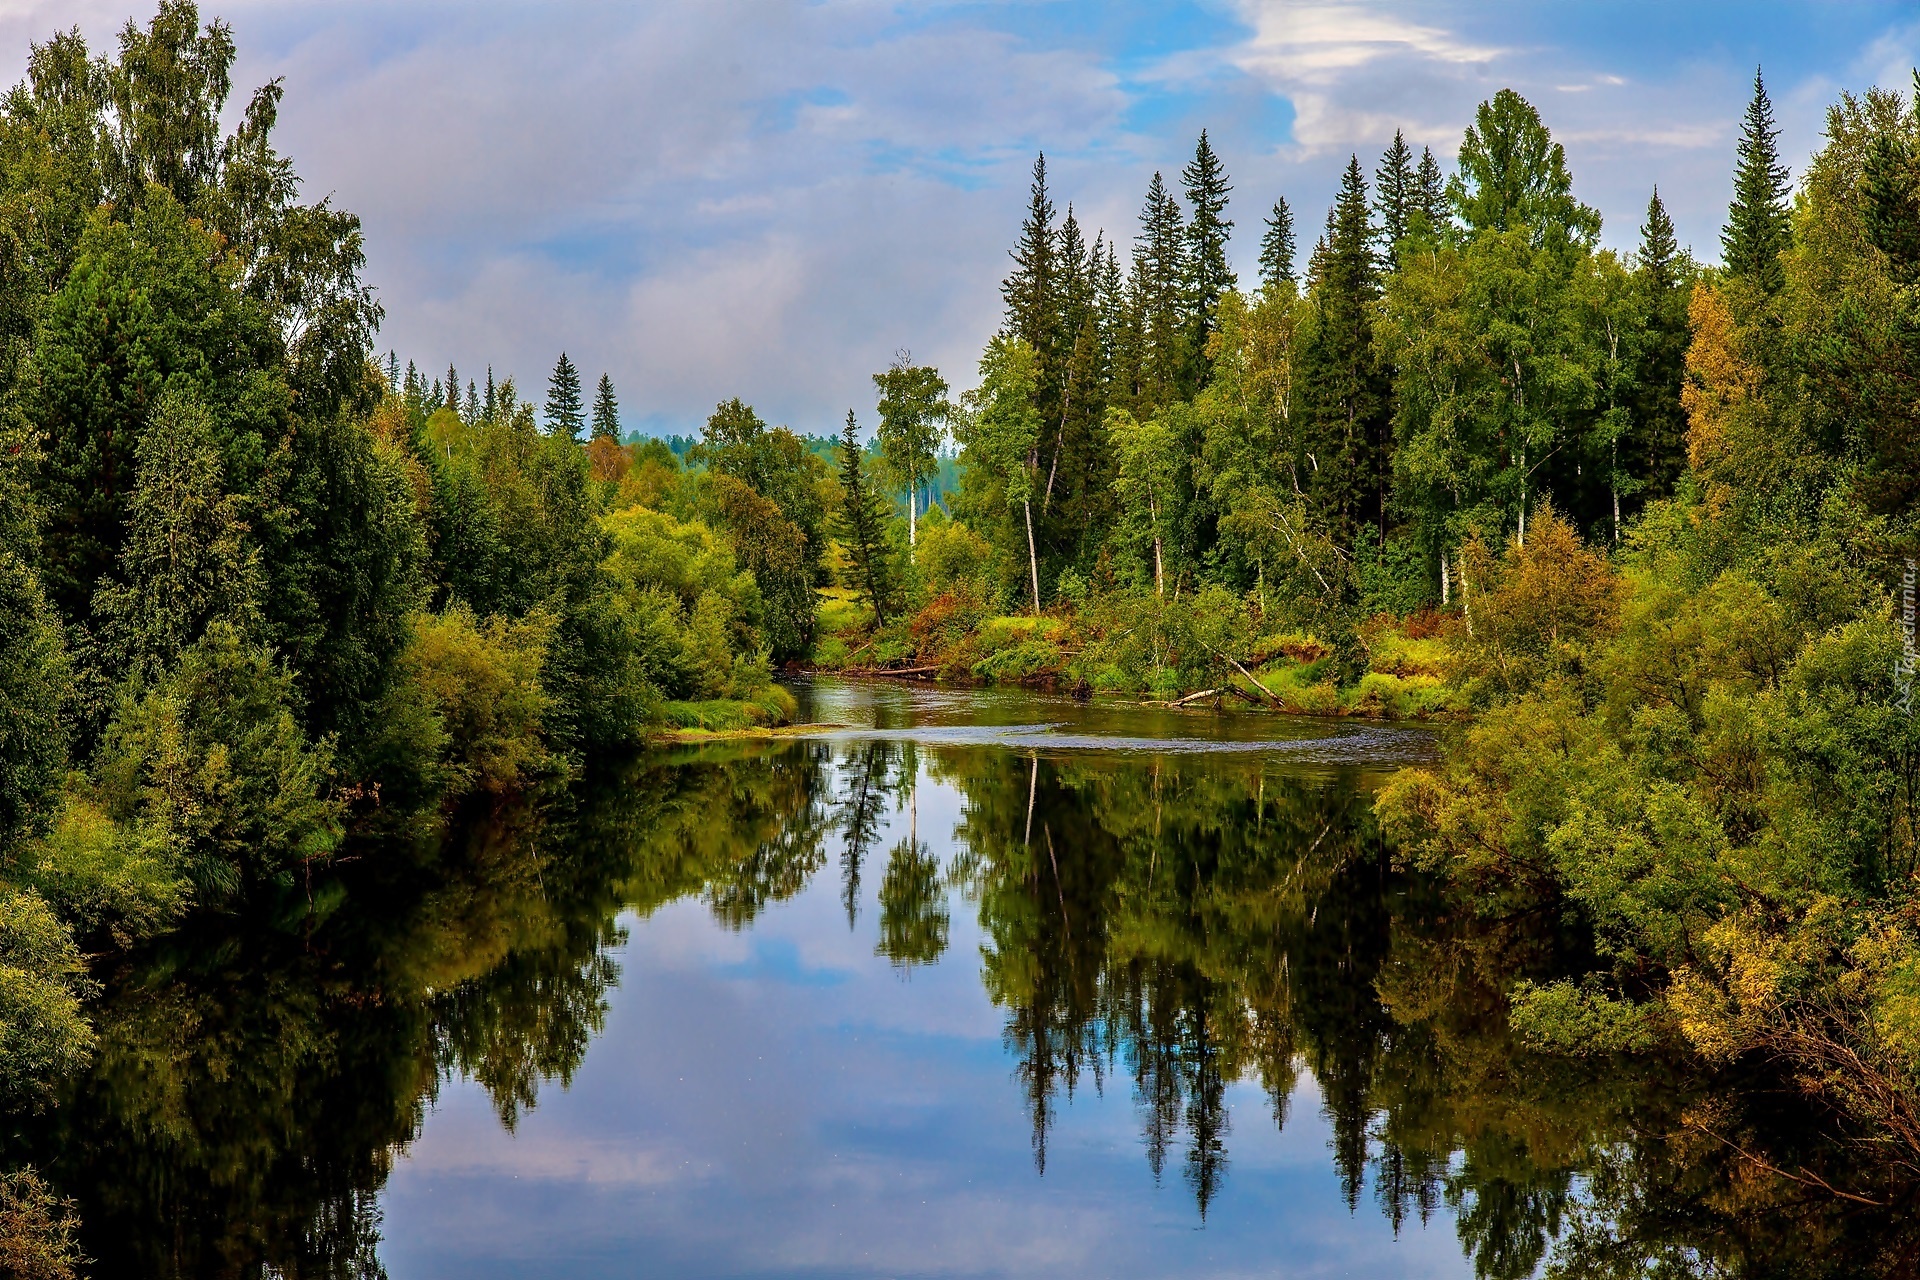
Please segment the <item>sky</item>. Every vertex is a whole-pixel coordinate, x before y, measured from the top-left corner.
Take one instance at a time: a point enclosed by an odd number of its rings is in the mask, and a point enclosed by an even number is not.
[[[371,280],[387,311],[379,343],[426,369],[510,375],[535,393],[563,349],[589,378],[613,377],[628,430],[693,433],[718,401],[739,395],[770,421],[825,435],[853,408],[872,426],[872,375],[904,349],[964,387],[1000,314],[1000,291],[1036,151],[1045,150],[1056,204],[1128,244],[1150,175],[1175,177],[1204,127],[1233,179],[1234,265],[1251,280],[1263,215],[1284,195],[1309,246],[1350,153],[1372,171],[1397,127],[1448,167],[1476,104],[1506,86],[1526,94],[1567,149],[1578,195],[1605,215],[1605,243],[1631,249],[1655,184],[1695,253],[1712,260],[1730,188],[1734,143],[1756,65],[1763,66],[1793,170],[1818,146],[1825,108],[1842,89],[1906,86],[1920,51],[1920,13],[1909,0],[1513,2],[1242,0],[683,0],[679,3],[499,3],[495,0],[229,0],[201,8],[230,22],[239,47],[234,112],[257,83],[285,77],[279,141],[315,198],[328,195],[364,219]],[[31,43],[74,24],[104,51],[125,19],[151,17],[125,0],[0,0],[0,76],[19,78]]]

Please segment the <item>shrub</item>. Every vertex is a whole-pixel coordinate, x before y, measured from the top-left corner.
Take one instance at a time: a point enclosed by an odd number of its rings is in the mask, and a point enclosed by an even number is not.
[[[466,606],[455,606],[442,615],[417,614],[402,664],[405,681],[420,694],[438,729],[439,753],[446,788],[455,794],[478,788],[498,795],[515,790],[555,764],[541,734],[549,700],[540,680],[555,622],[541,611],[519,621],[497,618],[478,621]]]
[[[87,986],[84,966],[69,930],[36,892],[0,885],[0,1106],[41,1105],[49,1098],[52,1082],[84,1064],[93,1046],[93,1036],[82,1014],[80,1000]]]
[[[74,778],[49,834],[31,847],[23,877],[62,913],[82,938],[105,937],[121,948],[162,931],[187,908],[191,888],[150,829],[118,824],[94,798],[81,791]]]
[[[78,1222],[73,1201],[58,1197],[32,1168],[26,1168],[0,1176],[0,1274],[15,1280],[71,1280],[87,1262],[75,1239]]]
[[[11,550],[0,546],[0,855],[4,855],[17,841],[42,829],[52,812],[65,759],[65,743],[60,710],[67,690],[68,671],[61,630],[31,569]]]
[[[248,880],[284,882],[295,865],[330,852],[341,836],[340,806],[325,793],[332,757],[328,743],[309,743],[295,716],[292,679],[267,649],[247,644],[223,621],[182,654],[178,666],[149,690],[124,694],[102,750],[101,781],[105,808],[116,821],[145,828],[159,843],[171,865],[184,870],[206,902],[232,895]]]

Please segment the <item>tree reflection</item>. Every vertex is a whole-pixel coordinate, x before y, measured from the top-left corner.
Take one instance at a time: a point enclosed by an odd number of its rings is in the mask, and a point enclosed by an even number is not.
[[[1370,1196],[1395,1229],[1447,1206],[1480,1276],[1899,1275],[1915,1270],[1910,1189],[1882,1178],[1853,1202],[1818,1193],[1810,1178],[1863,1185],[1819,1117],[1777,1107],[1764,1065],[1703,1079],[1656,1060],[1575,1060],[1534,1056],[1507,1033],[1503,993],[1516,975],[1552,976],[1587,944],[1551,919],[1484,917],[1394,867],[1372,824],[1368,778],[1232,757],[1062,757],[869,740],[835,751],[819,741],[658,752],[613,771],[584,796],[468,815],[447,835],[351,850],[339,878],[264,909],[191,927],[110,974],[96,1011],[101,1050],[63,1104],[5,1140],[8,1160],[35,1163],[80,1204],[85,1246],[103,1275],[376,1277],[379,1188],[448,1076],[476,1079],[511,1128],[553,1081],[570,1082],[606,1017],[622,914],[698,898],[722,925],[740,930],[820,875],[839,834],[842,907],[857,924],[862,872],[885,846],[874,951],[905,970],[946,957],[956,891],[978,916],[980,982],[999,1008],[1040,1172],[1060,1116],[1080,1088],[1126,1082],[1153,1178],[1179,1177],[1205,1220],[1231,1173],[1230,1087],[1256,1082],[1280,1128],[1310,1073],[1331,1131],[1331,1156],[1350,1206]],[[953,828],[922,830],[922,781],[958,791],[963,815]]]

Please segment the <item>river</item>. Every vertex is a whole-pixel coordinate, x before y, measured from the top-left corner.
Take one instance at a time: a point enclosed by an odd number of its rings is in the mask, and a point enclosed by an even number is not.
[[[1895,1218],[1780,1191],[1718,1137],[1789,1112],[1770,1081],[1703,1081],[1674,1065],[1546,1060],[1513,1043],[1501,1016],[1503,983],[1571,948],[1564,923],[1488,920],[1393,862],[1372,821],[1372,794],[1393,769],[1433,756],[1421,729],[1081,704],[1034,694],[820,680],[799,688],[805,717],[842,726],[809,738],[660,749],[576,792],[459,816],[451,836],[402,822],[356,842],[330,876],[242,917],[204,920],[104,973],[93,1070],[13,1143],[76,1202],[98,1275],[438,1277],[788,1276],[1530,1276],[1558,1257],[1570,1275],[1668,1262],[1674,1274],[1818,1274],[1910,1246]]]

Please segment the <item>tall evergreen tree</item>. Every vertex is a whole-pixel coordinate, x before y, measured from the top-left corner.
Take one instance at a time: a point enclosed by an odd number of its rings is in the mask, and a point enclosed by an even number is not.
[[[1384,537],[1391,418],[1388,385],[1373,345],[1372,307],[1380,288],[1373,251],[1366,180],[1356,155],[1347,166],[1322,249],[1313,294],[1317,321],[1302,352],[1301,399],[1305,413],[1306,483],[1318,514],[1343,542],[1358,536],[1361,525],[1372,523]]]
[[[1400,129],[1396,131],[1393,141],[1383,156],[1375,181],[1375,209],[1379,216],[1379,236],[1382,260],[1392,268],[1397,262],[1397,246],[1408,234],[1418,198],[1417,177],[1411,152]]]
[[[1635,264],[1640,332],[1635,337],[1635,363],[1629,397],[1633,426],[1629,454],[1623,463],[1635,473],[1643,496],[1650,499],[1669,495],[1686,465],[1686,417],[1680,401],[1689,336],[1688,305],[1692,273],[1690,260],[1679,249],[1673,225],[1656,188],[1650,198]]]
[[[1186,297],[1188,241],[1178,200],[1166,188],[1162,175],[1157,171],[1152,177],[1140,217],[1141,231],[1136,241],[1130,286],[1139,342],[1138,397],[1143,413],[1189,395],[1187,350]]]
[[[1028,206],[1015,247],[1011,252],[1015,267],[1001,284],[1006,310],[1005,331],[1027,343],[1039,357],[1043,374],[1052,367],[1059,331],[1060,282],[1059,239],[1054,225],[1055,209],[1048,192],[1045,156],[1041,152],[1034,161]]]
[[[548,430],[550,434],[570,439],[577,438],[586,424],[582,396],[581,382],[577,369],[563,350],[550,376],[545,409]]]
[[[481,408],[477,386],[473,380],[469,379],[467,387],[463,409],[463,417],[470,423],[479,421]]]
[[[1187,224],[1188,254],[1188,304],[1191,310],[1189,348],[1195,364],[1194,386],[1204,383],[1207,369],[1205,347],[1214,328],[1220,298],[1238,285],[1227,259],[1227,246],[1234,223],[1225,216],[1232,187],[1204,129],[1197,143],[1194,158],[1182,171],[1182,180],[1192,212]]]
[[[840,479],[843,495],[840,530],[856,578],[871,600],[878,626],[885,627],[891,609],[894,586],[886,526],[888,512],[886,501],[873,484],[863,464],[863,449],[859,441],[855,415],[850,408],[843,428],[840,446]]]
[[[454,366],[450,361],[444,385],[444,407],[452,410],[457,413],[460,409],[461,399],[461,384]]]
[[[1437,234],[1448,225],[1449,217],[1445,178],[1430,148],[1423,147],[1421,159],[1415,173],[1412,206],[1416,214],[1425,221],[1428,233]]]
[[[1756,68],[1753,91],[1738,141],[1733,200],[1722,236],[1724,263],[1731,274],[1752,280],[1771,293],[1785,281],[1778,257],[1791,244],[1788,168],[1779,160],[1777,146],[1778,131],[1760,70]]]
[[[1283,281],[1290,284],[1294,281],[1294,269],[1296,245],[1292,213],[1284,197],[1277,199],[1265,222],[1266,230],[1262,238],[1259,262],[1262,286],[1269,290],[1277,290]]]
[[[494,422],[498,409],[498,394],[492,369],[490,363],[487,367],[487,375],[482,410],[482,418],[489,422]]]
[[[607,439],[618,443],[620,435],[618,404],[614,388],[609,375],[603,373],[598,382],[592,410],[591,437],[597,439]]]

